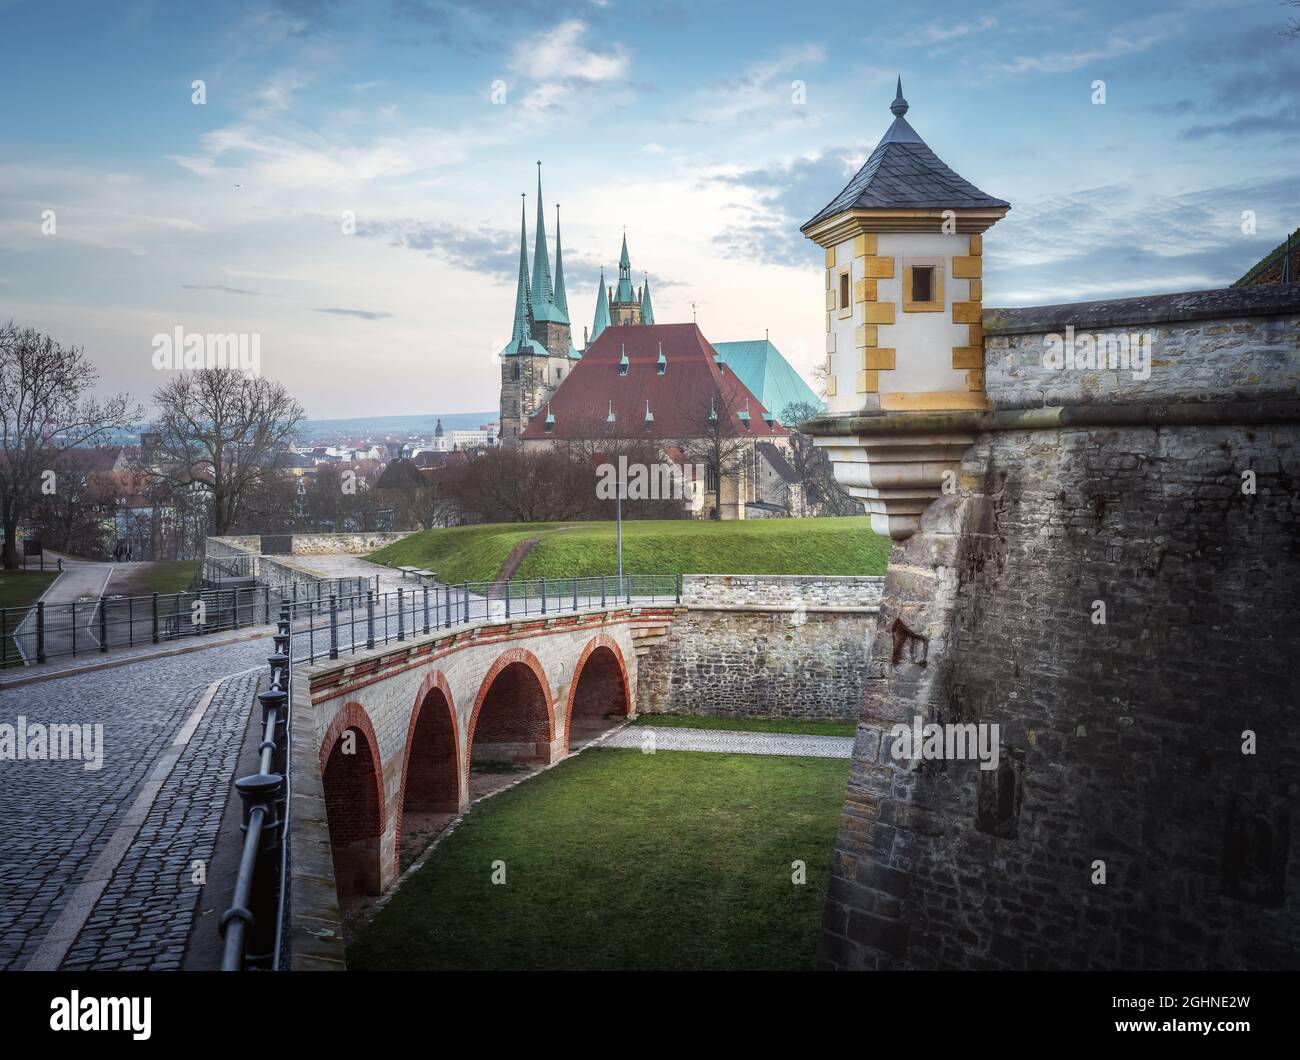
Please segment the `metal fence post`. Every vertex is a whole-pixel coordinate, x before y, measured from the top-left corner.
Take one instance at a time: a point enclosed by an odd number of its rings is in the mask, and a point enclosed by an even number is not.
[[[159,634],[159,619],[158,606],[159,594],[153,591],[151,601],[152,643],[158,644],[160,639]]]
[[[603,575],[600,576],[601,594],[601,604],[602,608],[607,607],[606,577]]]
[[[397,590],[397,616],[398,620],[397,637],[398,641],[404,641],[404,610],[403,589],[399,587]]]
[[[37,662],[42,663],[46,662],[45,647],[45,616],[44,612],[45,604],[42,600],[36,603],[37,615],[37,628],[36,632],[37,642]],[[75,627],[75,611],[74,613],[74,629]]]
[[[680,604],[681,602],[682,586],[682,576],[679,572],[675,580],[676,596],[675,603]]]
[[[427,635],[430,631],[429,596],[429,590],[427,585],[422,586],[423,604],[423,633]]]
[[[504,585],[505,609],[505,616],[507,620],[511,618],[511,601],[510,582],[508,578]]]
[[[541,613],[545,615],[547,611],[546,588],[546,584],[544,576],[540,581],[541,607]]]
[[[368,589],[366,594],[367,598],[366,604],[367,610],[367,638],[366,645],[367,649],[374,649],[374,592]]]
[[[267,584],[262,587],[264,592],[264,624],[270,625],[270,602],[269,598],[270,586]]]
[[[329,609],[330,643],[329,656],[331,660],[337,659],[339,654],[338,645],[337,612],[337,596],[332,592],[329,596]]]
[[[470,602],[469,583],[465,582],[463,586],[464,600],[464,620],[467,624],[470,619]]]
[[[233,630],[240,630],[239,601],[240,590],[238,587],[234,589],[234,603]]]
[[[576,614],[578,608],[578,584],[576,576],[573,579],[573,609]]]
[[[99,627],[100,653],[107,653],[108,649],[107,636],[107,610],[106,601],[101,598],[99,602]]]

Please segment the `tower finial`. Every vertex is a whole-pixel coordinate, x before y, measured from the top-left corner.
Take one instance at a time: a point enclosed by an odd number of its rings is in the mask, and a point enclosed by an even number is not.
[[[890,107],[891,112],[898,117],[904,116],[910,107],[903,96],[901,85],[901,74],[898,78],[897,85],[896,97]]]

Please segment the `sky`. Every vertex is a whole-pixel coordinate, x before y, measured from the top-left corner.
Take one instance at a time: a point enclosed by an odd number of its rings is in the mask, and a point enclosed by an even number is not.
[[[1013,209],[985,235],[985,306],[1055,303],[1227,286],[1300,223],[1300,42],[1281,33],[1300,8],[1271,0],[929,2],[727,3],[700,0],[227,0],[214,4],[160,0],[0,0],[0,315],[85,348],[105,392],[126,391],[145,403],[166,377],[153,363],[155,334],[230,332],[259,336],[262,374],[283,382],[313,417],[484,411],[497,407],[501,350],[511,333],[522,192],[532,250],[539,159],[551,252],[559,203],[575,343],[592,320],[600,267],[613,274],[625,228],[636,283],[648,273],[658,322],[697,321],[712,342],[769,337],[806,377],[823,353],[822,251],[797,229],[844,186],[888,127],[896,77],[902,76],[910,123],[951,168]]]

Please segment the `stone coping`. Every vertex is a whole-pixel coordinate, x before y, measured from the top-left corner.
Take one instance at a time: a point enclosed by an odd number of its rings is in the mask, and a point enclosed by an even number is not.
[[[985,335],[1004,335],[1063,331],[1066,326],[1073,326],[1078,331],[1134,325],[1184,321],[1223,320],[1300,313],[1300,283],[1275,283],[1128,298],[1012,308],[987,308],[982,315]]]
[[[1232,400],[1177,403],[1157,402],[1126,404],[1101,403],[1000,411],[957,410],[917,412],[890,412],[867,410],[853,414],[819,416],[800,425],[800,431],[816,437],[838,438],[878,434],[939,434],[956,431],[971,433],[1024,430],[1044,430],[1077,427],[1203,426],[1300,422],[1300,400],[1236,401]]]

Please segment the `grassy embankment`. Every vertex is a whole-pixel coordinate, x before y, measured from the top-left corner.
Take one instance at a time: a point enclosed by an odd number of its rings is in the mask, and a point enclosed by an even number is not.
[[[624,522],[624,568],[628,574],[684,574],[689,573],[883,575],[888,561],[890,541],[871,532],[867,516],[824,519],[785,519],[723,522],[686,520]],[[518,579],[612,576],[617,572],[615,525],[611,522],[494,524],[420,532],[379,550],[368,558],[389,566],[415,565],[435,570],[443,582],[491,581],[517,544],[535,536],[539,539],[513,576]]]

